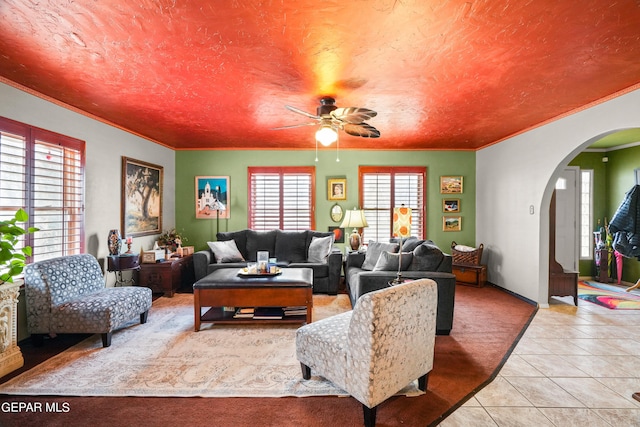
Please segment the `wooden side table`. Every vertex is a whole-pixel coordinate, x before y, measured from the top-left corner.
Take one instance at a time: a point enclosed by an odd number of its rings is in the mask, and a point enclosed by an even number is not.
[[[172,297],[178,289],[192,286],[195,280],[193,265],[193,256],[189,255],[179,258],[172,258],[162,262],[152,263],[144,263],[140,264],[140,268],[138,282],[140,286],[149,287],[155,293],[162,293],[163,296]]]
[[[123,271],[137,271],[140,269],[139,260],[139,254],[122,254],[120,255],[111,255],[107,257],[108,264],[107,267],[107,271],[115,273],[116,280],[115,285],[116,287],[120,285],[135,284],[133,273],[129,279],[123,279]]]
[[[453,264],[452,269],[453,274],[456,276],[456,283],[458,284],[478,287],[482,287],[486,284],[487,278],[487,270],[486,265],[473,265]]]

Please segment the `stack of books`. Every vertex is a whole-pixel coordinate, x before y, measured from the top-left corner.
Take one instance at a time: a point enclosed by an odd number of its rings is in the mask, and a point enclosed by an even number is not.
[[[254,314],[254,308],[238,308],[235,313],[234,318],[253,318]]]
[[[260,320],[264,320],[283,319],[283,309],[278,307],[259,307],[254,309],[253,319]]]
[[[306,316],[307,312],[307,310],[306,306],[291,306],[283,308],[284,315],[285,317],[290,316],[297,316],[301,315]]]

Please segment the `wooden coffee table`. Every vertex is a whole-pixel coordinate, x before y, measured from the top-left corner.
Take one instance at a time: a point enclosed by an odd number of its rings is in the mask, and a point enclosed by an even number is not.
[[[195,331],[199,331],[202,323],[311,323],[313,302],[312,296],[313,288],[313,270],[308,268],[283,268],[281,274],[273,276],[247,277],[240,276],[237,268],[226,268],[217,270],[201,279],[193,285],[194,295],[194,325]],[[306,315],[294,316],[284,316],[280,319],[257,320],[252,318],[234,318],[234,311],[225,311],[223,307],[296,307],[306,306]],[[203,308],[209,308],[203,315]]]

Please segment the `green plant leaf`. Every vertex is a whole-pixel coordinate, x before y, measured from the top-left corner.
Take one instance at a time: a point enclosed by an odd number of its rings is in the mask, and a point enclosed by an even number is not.
[[[15,215],[15,219],[20,222],[26,222],[28,219],[28,215],[26,211],[24,209],[20,208],[16,213]]]

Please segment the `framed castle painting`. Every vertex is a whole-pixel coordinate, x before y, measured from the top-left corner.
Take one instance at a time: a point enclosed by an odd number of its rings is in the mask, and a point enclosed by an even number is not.
[[[161,166],[122,156],[122,165],[121,216],[121,232],[123,236],[130,237],[158,234],[162,233],[163,170]]]
[[[229,201],[229,176],[195,176],[195,207],[197,219],[217,219],[215,218],[228,219],[230,216]]]

